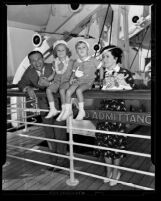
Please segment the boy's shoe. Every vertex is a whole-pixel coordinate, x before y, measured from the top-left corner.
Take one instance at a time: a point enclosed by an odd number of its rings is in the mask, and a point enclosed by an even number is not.
[[[79,110],[79,112],[75,120],[83,120],[83,119],[85,116],[85,111],[83,110]]]
[[[62,117],[65,111],[61,111],[60,115],[57,117],[56,121],[62,121]]]
[[[61,118],[62,121],[66,120],[73,112],[72,113],[72,108],[71,104],[66,104],[66,108],[64,113],[63,114]]]

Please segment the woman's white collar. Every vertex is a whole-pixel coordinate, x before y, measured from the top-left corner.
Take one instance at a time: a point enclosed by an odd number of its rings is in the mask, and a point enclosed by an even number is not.
[[[116,68],[113,68],[113,71],[118,72],[120,71],[120,66],[118,64],[114,67]]]

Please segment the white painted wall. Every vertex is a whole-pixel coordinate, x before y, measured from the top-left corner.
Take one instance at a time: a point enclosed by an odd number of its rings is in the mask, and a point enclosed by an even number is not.
[[[20,29],[19,28],[7,27],[7,76],[14,76],[15,72],[19,65],[28,53],[32,50],[33,50],[32,39],[34,32],[30,30]]]

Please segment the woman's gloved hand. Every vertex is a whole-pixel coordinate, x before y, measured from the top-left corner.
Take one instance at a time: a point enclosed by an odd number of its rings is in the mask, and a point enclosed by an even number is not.
[[[78,70],[75,71],[75,76],[78,77],[82,77],[84,74],[82,71]]]

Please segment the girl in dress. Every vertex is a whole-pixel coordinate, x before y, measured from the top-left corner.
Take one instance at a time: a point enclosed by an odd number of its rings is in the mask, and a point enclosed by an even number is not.
[[[69,86],[69,80],[71,76],[72,72],[73,64],[74,62],[71,58],[70,60],[71,53],[68,47],[67,48],[67,43],[63,40],[59,40],[55,42],[53,46],[53,55],[55,59],[53,63],[53,72],[50,77],[46,78],[50,83],[49,87],[47,87],[46,92],[49,103],[50,110],[46,118],[50,118],[58,114],[59,112],[55,107],[53,93],[56,93],[63,88],[65,88]],[[61,96],[62,110],[63,112],[64,110],[64,105],[65,101],[64,96]],[[57,119],[59,122],[60,118],[60,114]]]

